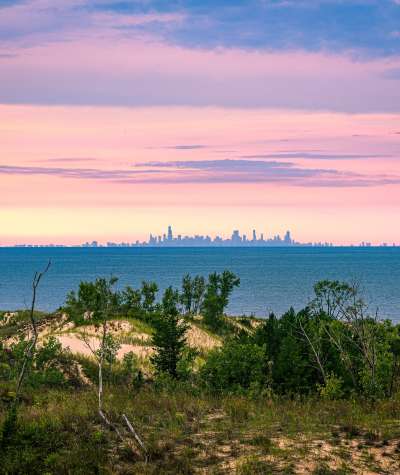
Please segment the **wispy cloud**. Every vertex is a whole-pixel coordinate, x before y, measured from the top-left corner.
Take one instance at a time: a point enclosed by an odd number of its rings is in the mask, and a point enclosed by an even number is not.
[[[389,69],[383,73],[383,75],[386,79],[399,80],[400,78],[400,68],[391,68],[393,69]]]
[[[95,162],[99,161],[99,159],[91,157],[62,157],[58,158],[52,158],[41,160],[40,161],[40,162],[53,163],[74,163],[91,162]]]
[[[327,160],[348,160],[367,159],[388,157],[388,154],[354,154],[328,153],[306,152],[299,151],[297,152],[282,152],[262,154],[248,155],[242,155],[241,158],[250,159],[304,159]]]
[[[148,149],[169,150],[183,150],[181,151],[190,150],[194,150],[203,149],[207,148],[207,145],[201,144],[179,144],[175,145],[170,145],[155,147],[148,147]]]
[[[137,166],[142,167],[144,166],[160,168],[194,169],[197,170],[211,170],[243,172],[275,169],[290,168],[294,166],[292,162],[270,161],[238,160],[227,159],[220,160],[207,160],[185,161],[173,161],[163,162],[159,161],[135,164]]]
[[[333,169],[299,167],[291,162],[276,161],[234,160],[220,160],[154,162],[138,163],[129,169],[110,169],[49,167],[15,166],[0,165],[0,174],[7,175],[43,175],[62,178],[99,181],[123,184],[206,184],[229,183],[277,183],[291,186],[304,187],[363,187],[387,185],[400,183],[400,177],[381,175],[371,176],[349,172],[344,172]]]
[[[106,170],[90,168],[71,168],[22,166],[12,166],[2,165],[0,168],[0,174],[11,175],[42,175],[66,178],[96,180],[117,181],[124,180],[135,175],[150,174],[160,173],[159,171],[150,169],[148,170]]]

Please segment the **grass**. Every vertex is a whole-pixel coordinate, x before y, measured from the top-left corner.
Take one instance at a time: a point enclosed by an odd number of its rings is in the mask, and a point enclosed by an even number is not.
[[[96,412],[96,395],[93,387],[79,390],[37,390],[32,399],[27,399],[20,413],[19,428],[14,440],[7,450],[0,466],[0,473],[29,473],[33,474],[94,473],[184,474],[199,473],[296,473],[300,470],[316,474],[345,473],[362,473],[361,470],[374,469],[375,473],[396,473],[400,468],[398,452],[400,436],[400,401],[383,402],[367,405],[363,402],[336,401],[329,402],[316,399],[292,400],[288,399],[270,400],[241,397],[216,397],[206,393],[192,392],[186,384],[173,385],[145,385],[139,392],[115,385],[106,386],[105,406],[112,421],[123,428],[119,415],[125,412],[145,441],[150,459],[145,465],[140,453],[121,443],[114,434],[102,425]],[[5,417],[6,405],[0,403],[0,419]]]
[[[150,378],[138,390],[126,383],[122,384],[123,363],[115,363],[111,372],[108,366],[104,369],[105,385],[104,404],[108,417],[124,433],[125,441],[121,442],[115,432],[105,427],[97,413],[96,386],[85,386],[78,388],[51,389],[40,386],[25,392],[19,414],[17,430],[5,446],[0,447],[0,475],[23,474],[139,474],[143,475],[194,474],[286,474],[307,473],[317,475],[364,473],[400,474],[400,397],[382,401],[341,400],[335,401],[323,400],[317,397],[265,397],[230,395],[212,395],[189,381],[153,380],[149,361],[138,358],[137,364]],[[143,344],[141,339],[135,340],[135,332],[151,336],[152,330],[148,324],[139,320],[123,318],[131,324],[132,330],[119,336],[122,343]],[[147,461],[129,436],[120,417],[125,413],[145,442],[148,454]],[[14,387],[10,383],[0,382],[0,426],[4,423],[10,399],[6,393]],[[74,355],[87,377],[96,383],[97,369],[94,361],[83,356]],[[221,338],[197,321],[191,324],[218,342]],[[229,322],[220,332],[236,332],[238,324]],[[202,348],[198,360],[205,356],[210,348]],[[238,323],[247,328],[252,318]],[[0,331],[13,332],[15,328],[4,328]],[[45,323],[44,316],[38,313],[37,318]],[[78,328],[69,331],[82,331]]]

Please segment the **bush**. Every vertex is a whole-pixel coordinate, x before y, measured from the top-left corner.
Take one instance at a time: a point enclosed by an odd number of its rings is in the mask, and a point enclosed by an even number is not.
[[[239,392],[249,389],[255,385],[263,386],[266,382],[266,377],[264,369],[264,360],[265,348],[254,344],[242,344],[235,341],[229,341],[222,348],[211,351],[204,365],[201,370],[201,376],[203,381],[210,390],[220,392],[226,391],[231,392]]]
[[[322,398],[332,400],[338,399],[342,398],[344,394],[343,387],[343,380],[332,373],[327,376],[326,381],[324,385],[318,385],[318,391]]]

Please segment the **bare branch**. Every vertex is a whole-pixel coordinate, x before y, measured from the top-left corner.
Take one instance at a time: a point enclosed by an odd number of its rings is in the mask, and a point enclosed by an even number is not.
[[[314,355],[315,359],[316,362],[320,371],[325,384],[326,384],[327,380],[325,371],[322,362],[321,357],[315,346],[306,331],[301,321],[301,316],[298,320],[301,331],[303,335],[306,339]]]
[[[147,451],[145,446],[143,442],[133,427],[129,420],[125,414],[122,414],[122,417],[131,433],[132,433],[135,439],[145,454],[146,460],[147,462]]]
[[[30,320],[32,328],[32,332],[33,336],[32,339],[28,345],[26,352],[25,352],[23,364],[17,381],[16,390],[16,394],[15,399],[17,404],[19,399],[21,389],[26,373],[28,365],[31,361],[35,350],[38,338],[37,325],[34,317],[34,313],[36,301],[38,287],[42,278],[48,271],[51,265],[51,261],[49,260],[45,269],[41,272],[35,272],[35,274],[32,283],[32,298],[30,312]]]

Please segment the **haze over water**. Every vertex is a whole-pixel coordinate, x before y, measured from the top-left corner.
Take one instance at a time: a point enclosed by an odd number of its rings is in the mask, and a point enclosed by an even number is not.
[[[233,292],[228,310],[229,314],[237,315],[245,313],[266,316],[271,310],[280,315],[292,305],[297,309],[302,308],[313,295],[313,284],[322,279],[335,279],[359,282],[364,290],[364,295],[373,312],[378,308],[380,316],[400,322],[400,248],[361,248],[338,247],[334,248],[106,248],[93,249],[73,248],[38,248],[34,249],[0,248],[0,309],[11,310],[28,307],[31,296],[31,280],[35,271],[44,267],[48,259],[52,258],[52,267],[39,289],[38,308],[49,311],[54,310],[64,303],[67,292],[76,288],[81,280],[91,280],[98,277],[114,275],[119,277],[119,286],[139,286],[142,280],[155,280],[162,290],[169,285],[180,287],[181,279],[186,273],[207,275],[214,271],[232,270],[241,278],[241,286]]]

